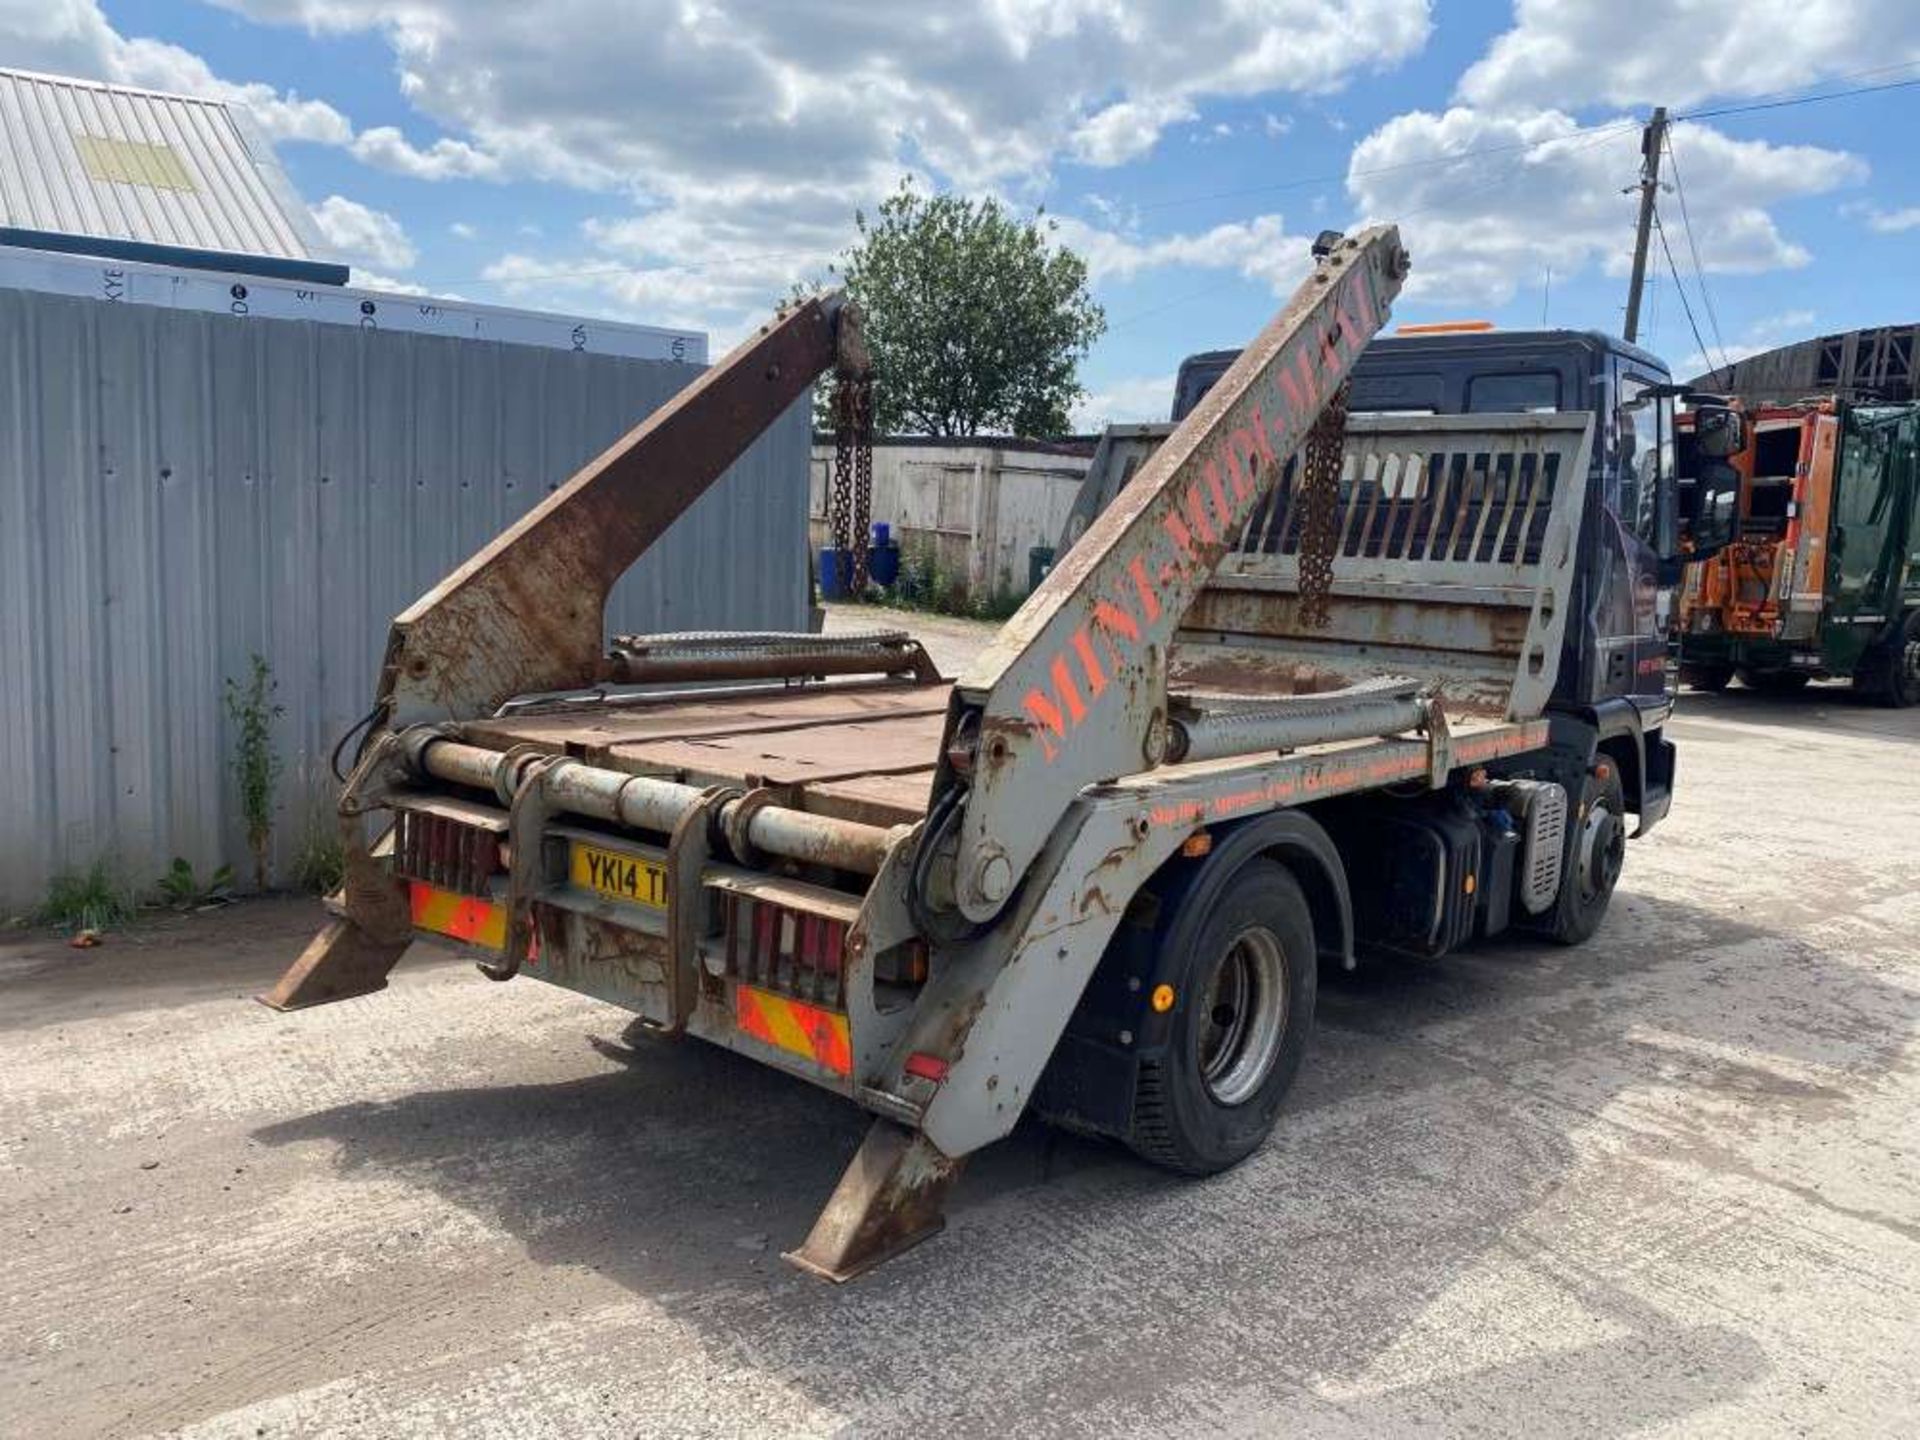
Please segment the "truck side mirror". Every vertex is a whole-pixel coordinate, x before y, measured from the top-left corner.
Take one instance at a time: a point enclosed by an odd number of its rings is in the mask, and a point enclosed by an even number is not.
[[[1739,412],[1725,406],[1709,405],[1695,408],[1692,412],[1694,437],[1698,452],[1705,459],[1724,460],[1743,449],[1746,442],[1744,420]]]

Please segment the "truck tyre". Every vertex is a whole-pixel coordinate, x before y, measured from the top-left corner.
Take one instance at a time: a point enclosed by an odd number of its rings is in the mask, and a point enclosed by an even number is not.
[[[1691,688],[1711,693],[1719,693],[1725,690],[1733,678],[1732,666],[1717,665],[1691,664],[1682,667],[1681,676],[1683,683]]]
[[[1230,1168],[1258,1148],[1274,1127],[1283,1098],[1298,1072],[1310,1036],[1317,984],[1315,937],[1307,898],[1289,869],[1275,861],[1256,857],[1236,871],[1190,932],[1192,939],[1172,964],[1173,1022],[1165,1053],[1139,1065],[1129,1144],[1143,1159],[1183,1174],[1206,1175]],[[1181,944],[1180,926],[1168,939]]]
[[[1855,688],[1870,694],[1878,703],[1893,708],[1905,708],[1920,702],[1920,609],[1907,614],[1891,644],[1876,646],[1853,677]]]
[[[1609,904],[1623,864],[1626,834],[1624,794],[1617,767],[1607,762],[1604,779],[1592,773],[1586,775],[1570,828],[1568,850],[1554,907],[1547,915],[1543,933],[1554,942],[1569,946],[1585,942],[1598,928]]]

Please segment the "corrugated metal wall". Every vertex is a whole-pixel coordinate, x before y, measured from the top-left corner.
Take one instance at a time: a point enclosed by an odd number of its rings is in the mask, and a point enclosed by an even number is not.
[[[272,663],[284,712],[275,732],[285,762],[275,851],[284,868],[313,818],[330,747],[367,707],[390,617],[695,375],[693,367],[536,348],[189,313],[0,289],[0,907],[35,904],[54,871],[110,855],[130,882],[148,884],[177,853],[205,871],[225,860],[246,871],[222,687],[258,651]],[[608,612],[610,631],[737,627],[804,628],[807,610],[806,527],[809,414],[801,400],[620,584]]]

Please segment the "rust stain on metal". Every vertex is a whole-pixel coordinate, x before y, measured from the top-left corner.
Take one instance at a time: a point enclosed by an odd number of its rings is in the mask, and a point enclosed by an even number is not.
[[[937,1233],[944,1227],[943,1205],[960,1172],[961,1162],[943,1155],[924,1136],[888,1119],[876,1120],[804,1243],[784,1257],[804,1271],[841,1284]]]
[[[384,700],[398,723],[486,714],[513,695],[590,684],[600,665],[605,600],[615,581],[835,357],[835,318],[827,301],[804,302],[763,334],[744,344],[592,462],[395,619]]]

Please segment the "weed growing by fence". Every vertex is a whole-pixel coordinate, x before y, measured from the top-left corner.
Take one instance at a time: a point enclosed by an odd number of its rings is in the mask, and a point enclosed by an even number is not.
[[[33,918],[39,923],[77,930],[102,930],[124,922],[132,916],[136,907],[136,896],[106,859],[96,859],[87,869],[63,871],[52,878],[46,899]]]
[[[231,867],[223,864],[203,881],[196,873],[190,862],[183,857],[175,857],[168,872],[157,880],[156,887],[162,900],[176,910],[185,910],[226,901],[230,898],[233,877]]]
[[[302,835],[300,846],[293,863],[293,882],[299,890],[325,896],[337,890],[344,881],[345,863],[344,847],[337,823],[327,816],[311,817]]]
[[[277,687],[270,664],[258,652],[250,656],[250,672],[245,684],[228,677],[224,696],[227,710],[238,730],[231,764],[239,785],[242,813],[246,823],[248,844],[253,856],[255,886],[261,890],[268,889],[275,785],[282,767],[273,745],[272,726],[285,709],[272,698]]]
[[[876,593],[878,602],[902,609],[985,620],[1005,620],[1019,608],[1025,597],[1004,584],[990,592],[973,592],[965,576],[942,566],[935,543],[917,538],[903,545],[898,579],[890,589]]]

